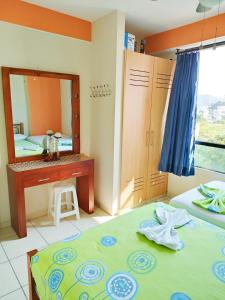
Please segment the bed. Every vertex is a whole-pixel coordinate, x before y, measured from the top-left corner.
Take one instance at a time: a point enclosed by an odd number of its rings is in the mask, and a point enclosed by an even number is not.
[[[22,123],[16,123],[18,124],[13,124],[14,136],[15,147],[15,151],[16,157],[22,157],[29,156],[38,155],[42,154],[44,149],[43,144],[43,140],[46,135],[44,135],[28,136],[24,135],[24,124]],[[58,148],[60,152],[63,151],[71,151],[73,147],[72,144],[72,138],[68,136],[64,135],[63,135],[61,139],[59,141],[59,146]]]
[[[59,147],[58,147],[60,152],[63,151],[71,151],[72,149],[72,138],[68,136],[64,135],[63,134],[61,139],[59,139]],[[39,147],[43,147],[43,140],[45,137],[45,135],[40,135],[38,136],[29,136],[27,139],[28,141],[32,143],[41,146]]]
[[[31,142],[30,142],[25,138],[20,140],[15,140],[15,149],[16,157],[22,157],[35,155],[39,155],[43,153],[43,148],[38,145],[36,145]]]
[[[44,148],[39,145],[37,145],[31,141],[29,141],[27,136],[24,133],[24,123],[20,122],[22,123],[13,124],[14,138],[15,147],[15,151],[16,157],[22,157],[36,155],[42,154],[43,150],[43,149]]]
[[[170,204],[175,207],[180,208],[184,208],[188,210],[190,214],[197,217],[216,225],[224,229],[225,229],[225,215],[210,212],[192,203],[193,200],[205,198],[198,192],[197,188],[194,188],[182,194],[171,199]],[[205,184],[208,185],[208,186],[225,190],[225,182],[221,181],[212,181],[208,183]]]
[[[106,299],[125,300],[133,299],[148,300],[224,300],[225,292],[225,231],[204,221],[194,217],[191,222],[178,230],[184,248],[177,252],[151,242],[137,232],[138,227],[154,226],[158,223],[154,216],[156,206],[162,206],[166,209],[175,209],[170,206],[162,203],[154,203],[135,210],[127,214],[77,235],[68,238],[63,241],[55,243],[36,253],[30,253],[31,262],[29,266],[31,299],[38,299],[35,288],[41,299],[64,300],[80,299],[85,300],[91,299],[100,300]]]

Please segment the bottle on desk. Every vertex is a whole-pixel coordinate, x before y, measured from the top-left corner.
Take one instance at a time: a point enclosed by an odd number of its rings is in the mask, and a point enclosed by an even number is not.
[[[54,146],[54,136],[53,138],[54,132],[51,130],[49,130],[45,133],[48,135],[44,138],[43,142],[44,148],[43,154],[46,154],[46,156],[44,160],[44,161],[49,162],[47,161],[51,161],[53,160]]]
[[[60,132],[56,132],[54,136],[55,140],[54,149],[54,155],[53,153],[54,160],[60,160],[59,144],[59,139],[62,138],[62,134]]]

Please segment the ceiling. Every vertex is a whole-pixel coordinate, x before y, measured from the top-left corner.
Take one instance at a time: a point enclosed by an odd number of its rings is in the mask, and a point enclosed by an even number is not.
[[[173,28],[177,27],[203,19],[203,14],[199,14],[195,12],[196,8],[198,4],[198,0],[160,0],[156,1],[148,0],[53,0],[22,0],[24,1],[77,17],[91,21],[94,21],[116,9],[123,11],[126,15],[126,29],[140,38],[146,37],[150,34],[161,32]],[[214,9],[206,13],[206,17],[217,15],[217,8]],[[225,12],[225,1],[221,6],[220,12]]]

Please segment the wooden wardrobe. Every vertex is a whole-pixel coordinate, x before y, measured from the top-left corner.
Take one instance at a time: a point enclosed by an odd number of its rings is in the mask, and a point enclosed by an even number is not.
[[[126,51],[125,56],[124,100],[123,105],[122,153],[121,176],[121,188],[120,209],[136,206],[144,201],[160,197],[167,193],[167,174],[158,171],[163,135],[165,119],[166,107],[170,93],[175,67],[175,61],[142,54]]]

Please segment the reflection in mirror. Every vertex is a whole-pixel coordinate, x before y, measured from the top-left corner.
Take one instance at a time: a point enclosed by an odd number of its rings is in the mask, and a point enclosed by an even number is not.
[[[44,141],[46,141],[46,132],[51,129],[54,133],[58,132],[62,133],[62,137],[59,141],[59,151],[73,151],[72,140],[72,126],[71,91],[71,81],[54,78],[16,75],[10,74],[10,83],[12,106],[13,124],[15,147],[15,157],[22,157],[34,155],[41,155],[44,151]]]

